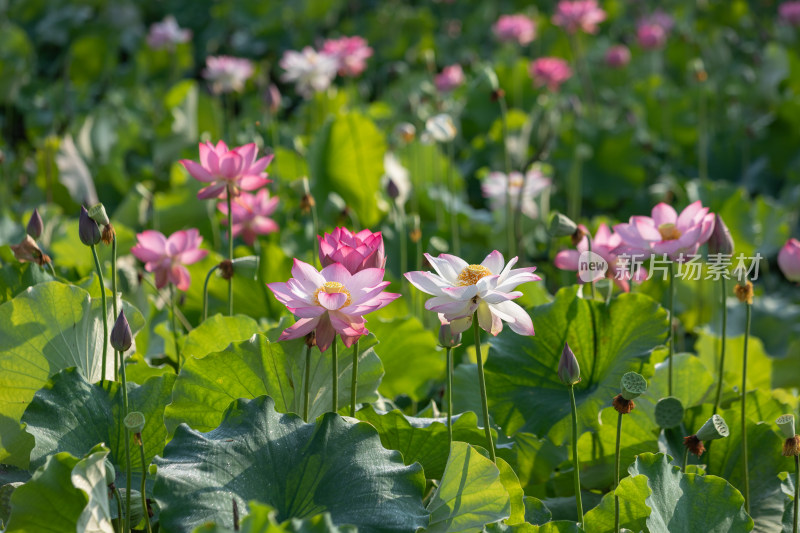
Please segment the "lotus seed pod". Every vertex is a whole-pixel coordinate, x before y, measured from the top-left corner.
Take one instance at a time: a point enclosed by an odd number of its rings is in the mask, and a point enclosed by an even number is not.
[[[88,216],[100,225],[108,225],[110,222],[102,202],[91,207],[88,211]]]
[[[621,380],[621,395],[627,400],[631,400],[636,398],[647,391],[647,381],[639,374],[635,372],[629,372],[624,374]]]
[[[683,419],[684,413],[684,409],[679,399],[670,396],[660,399],[655,406],[655,413],[656,423],[663,428],[671,428],[680,425]]]
[[[116,474],[114,466],[108,458],[104,459],[105,475],[105,481],[106,485],[111,485],[115,480]]]
[[[142,412],[135,411],[130,413],[125,417],[124,422],[127,429],[135,433],[141,433],[144,427],[145,423],[145,417]]]
[[[578,228],[576,223],[565,215],[556,212],[551,218],[548,231],[552,237],[561,237],[572,236],[577,232]]]
[[[724,420],[720,415],[715,414],[710,417],[696,434],[698,439],[702,441],[706,441],[718,439],[728,436],[730,432],[728,427]]]
[[[777,418],[776,423],[779,427],[785,438],[790,438],[794,437],[795,433],[795,418],[793,414],[784,414]]]
[[[241,277],[254,280],[257,278],[259,269],[259,256],[246,256],[234,259],[233,258],[232,265],[237,277]]]

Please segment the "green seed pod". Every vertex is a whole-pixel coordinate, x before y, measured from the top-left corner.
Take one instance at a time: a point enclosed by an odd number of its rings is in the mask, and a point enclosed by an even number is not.
[[[116,474],[114,466],[107,457],[104,462],[105,470],[105,481],[106,485],[111,485],[115,480]]]
[[[89,208],[88,213],[90,218],[96,222],[101,225],[108,225],[110,222],[102,202]]]
[[[636,398],[647,391],[647,381],[639,374],[635,372],[628,372],[621,378],[621,395],[627,400],[631,400]]]
[[[726,437],[730,434],[729,429],[723,418],[719,415],[715,414],[704,423],[704,425],[697,431],[696,435],[699,440],[704,441],[714,440]]]
[[[242,277],[255,280],[257,278],[259,270],[259,257],[255,256],[247,256],[238,258],[232,260],[232,264],[237,277]]]
[[[785,438],[790,438],[794,437],[795,433],[795,418],[793,414],[784,414],[777,418],[776,423],[779,427]]]
[[[663,428],[671,428],[680,425],[683,419],[684,413],[684,409],[679,399],[670,396],[670,397],[661,398],[657,403],[655,407],[655,413],[656,423]]]
[[[127,429],[135,433],[141,433],[144,427],[145,423],[145,416],[140,412],[135,411],[130,413],[124,418],[124,423]]]
[[[554,213],[550,220],[548,231],[552,237],[561,237],[572,236],[577,232],[578,228],[576,223],[565,215],[558,213]]]

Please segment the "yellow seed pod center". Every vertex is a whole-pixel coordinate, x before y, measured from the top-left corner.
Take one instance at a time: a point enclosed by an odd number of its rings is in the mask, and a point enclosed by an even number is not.
[[[465,286],[474,285],[481,279],[492,274],[490,270],[484,266],[480,265],[473,265],[466,266],[458,276],[457,286]]]
[[[320,287],[315,291],[314,296],[315,303],[319,305],[319,301],[318,296],[320,292],[325,292],[330,294],[337,293],[346,294],[347,298],[344,304],[339,308],[345,307],[351,304],[352,300],[350,292],[346,289],[342,283],[333,281],[329,281]]]
[[[661,235],[663,240],[676,240],[680,238],[682,234],[680,230],[672,223],[666,223],[658,226],[658,230]]]

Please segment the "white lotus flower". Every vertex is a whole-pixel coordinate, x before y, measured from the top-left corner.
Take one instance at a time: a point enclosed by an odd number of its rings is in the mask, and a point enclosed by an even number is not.
[[[306,98],[311,98],[314,93],[321,92],[327,89],[336,75],[339,67],[339,61],[334,57],[324,53],[320,53],[307,46],[300,52],[289,50],[285,52],[279,64],[286,71],[280,78],[286,82],[295,82],[297,92]]]

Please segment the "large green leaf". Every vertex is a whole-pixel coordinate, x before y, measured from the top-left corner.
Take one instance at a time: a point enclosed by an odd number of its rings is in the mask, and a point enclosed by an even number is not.
[[[33,443],[19,425],[19,420],[37,390],[44,386],[48,379],[61,370],[73,367],[91,383],[101,379],[103,331],[101,301],[90,297],[88,292],[77,287],[53,281],[30,287],[10,301],[0,305],[0,398],[0,462],[27,467],[29,453]],[[122,302],[134,334],[143,326],[144,321],[138,310]],[[108,380],[113,378],[114,352],[109,343],[105,375]],[[109,330],[115,321],[110,302],[108,303]]]
[[[357,533],[357,527],[346,525],[340,527],[333,524],[329,512],[302,519],[292,518],[280,523],[277,518],[277,511],[270,506],[251,501],[249,505],[250,514],[242,519],[238,531],[245,533]],[[215,524],[206,524],[195,529],[193,533],[232,533],[236,530]]]
[[[540,439],[529,433],[518,432],[513,437],[513,443],[512,447],[504,446],[499,446],[497,450],[498,455],[502,457],[512,465],[526,494],[532,494],[544,496],[544,484],[561,463],[567,459],[567,451],[565,447],[557,446],[547,438]]]
[[[758,338],[751,336],[748,343],[748,361],[747,384],[748,390],[760,389],[767,390],[771,389],[772,367],[772,361],[766,353],[762,343]],[[734,387],[738,390],[742,382],[742,371],[744,340],[744,335],[737,337],[728,337],[726,343],[726,353],[723,384],[723,399],[737,396],[741,392],[734,392]],[[695,349],[700,359],[712,375],[717,376],[719,363],[719,350],[720,342],[719,338],[703,330],[698,336]]]
[[[120,468],[124,470],[125,460],[124,436],[121,431],[124,416],[121,384],[109,381],[104,388],[97,384],[90,384],[74,369],[68,369],[54,376],[35,396],[21,419],[27,426],[27,431],[36,439],[30,458],[32,467],[41,466],[49,455],[60,452],[68,452],[77,456],[83,455],[99,443],[105,443],[110,450],[110,460]],[[128,384],[129,410],[143,412],[146,421],[142,434],[147,464],[163,450],[167,437],[164,421],[164,408],[170,397],[175,377],[171,374],[150,378],[143,385]],[[135,473],[141,470],[140,453],[131,453],[131,468]]]
[[[200,359],[188,359],[183,366],[174,387],[172,399],[166,410],[166,424],[171,434],[181,421],[200,431],[209,431],[218,425],[232,400],[268,395],[274,398],[276,409],[281,412],[303,413],[304,402],[305,342],[301,339],[271,344],[264,335],[259,334],[246,341],[232,344],[223,351],[210,354]],[[312,420],[331,408],[331,352],[322,353],[314,347],[311,353],[310,388],[312,392],[309,411]],[[358,402],[377,401],[376,389],[384,370],[373,348],[377,342],[373,335],[360,339]],[[349,405],[352,370],[352,348],[346,349],[340,343],[339,358],[339,406]]]
[[[651,508],[651,513],[646,522],[650,533],[667,533],[679,531],[727,532],[752,530],[754,523],[744,510],[744,499],[739,491],[723,479],[712,475],[684,474],[679,467],[670,465],[670,458],[664,454],[645,453],[638,456],[634,464],[629,467],[629,473],[633,476],[643,475],[647,477],[648,494],[639,494],[647,506]]]
[[[356,112],[350,112],[339,115],[319,130],[311,146],[309,156],[309,168],[313,182],[315,197],[325,200],[330,192],[335,192],[341,196],[358,217],[361,226],[373,226],[380,221],[382,214],[379,204],[379,192],[381,188],[381,179],[384,172],[383,161],[386,145],[383,134],[370,119]]]
[[[427,507],[430,513],[430,524],[425,530],[430,533],[477,532],[486,524],[509,518],[511,511],[509,495],[502,482],[500,471],[497,466],[471,446],[454,440],[444,474],[438,487]]]
[[[222,351],[232,342],[245,341],[260,331],[258,324],[253,318],[244,315],[226,316],[216,314],[210,317],[188,333],[185,339],[182,350],[183,355],[187,360],[192,357],[200,358],[210,353]]]
[[[325,414],[316,424],[306,424],[296,416],[279,414],[272,399],[263,395],[255,400],[240,399],[230,405],[220,426],[211,432],[201,433],[181,424],[159,460],[154,494],[161,508],[160,523],[166,531],[188,531],[208,521],[215,521],[225,527],[232,527],[232,500],[236,500],[241,516],[248,515],[248,502],[253,500],[271,505],[278,511],[278,520],[309,517],[328,511],[335,524],[354,524],[363,532],[408,532],[427,524],[427,514],[422,506],[424,476],[419,465],[405,467],[398,452],[384,450],[375,430],[368,424],[350,422],[332,413]]]
[[[577,296],[577,287],[560,289],[552,303],[534,307],[532,315],[537,334],[533,337],[524,337],[507,330],[491,340],[491,347],[486,365],[486,378],[491,410],[496,422],[509,434],[519,431],[528,431],[540,436],[547,434],[557,443],[564,442],[569,434],[570,406],[568,390],[558,379],[557,368],[565,342],[569,344],[579,362],[582,380],[575,388],[580,428],[599,428],[598,414],[619,392],[620,378],[628,371],[642,372],[652,351],[665,340],[667,329],[666,312],[647,296],[636,294],[621,294],[607,306],[602,302],[587,301]]]
[[[614,528],[615,518],[615,508],[614,495],[618,496],[620,503],[620,526],[633,531],[646,531],[646,520],[652,510],[644,502],[650,491],[647,486],[647,478],[643,476],[623,478],[616,490],[605,494],[599,504],[587,512],[584,517],[584,528],[587,533],[617,533]]]
[[[441,479],[447,462],[450,449],[449,437],[445,418],[428,418],[408,417],[398,410],[379,414],[371,405],[356,412],[356,417],[371,424],[377,429],[384,447],[401,452],[407,466],[417,461],[423,466],[427,479]],[[453,416],[453,440],[486,446],[484,429],[479,428],[476,413],[468,412]]]

